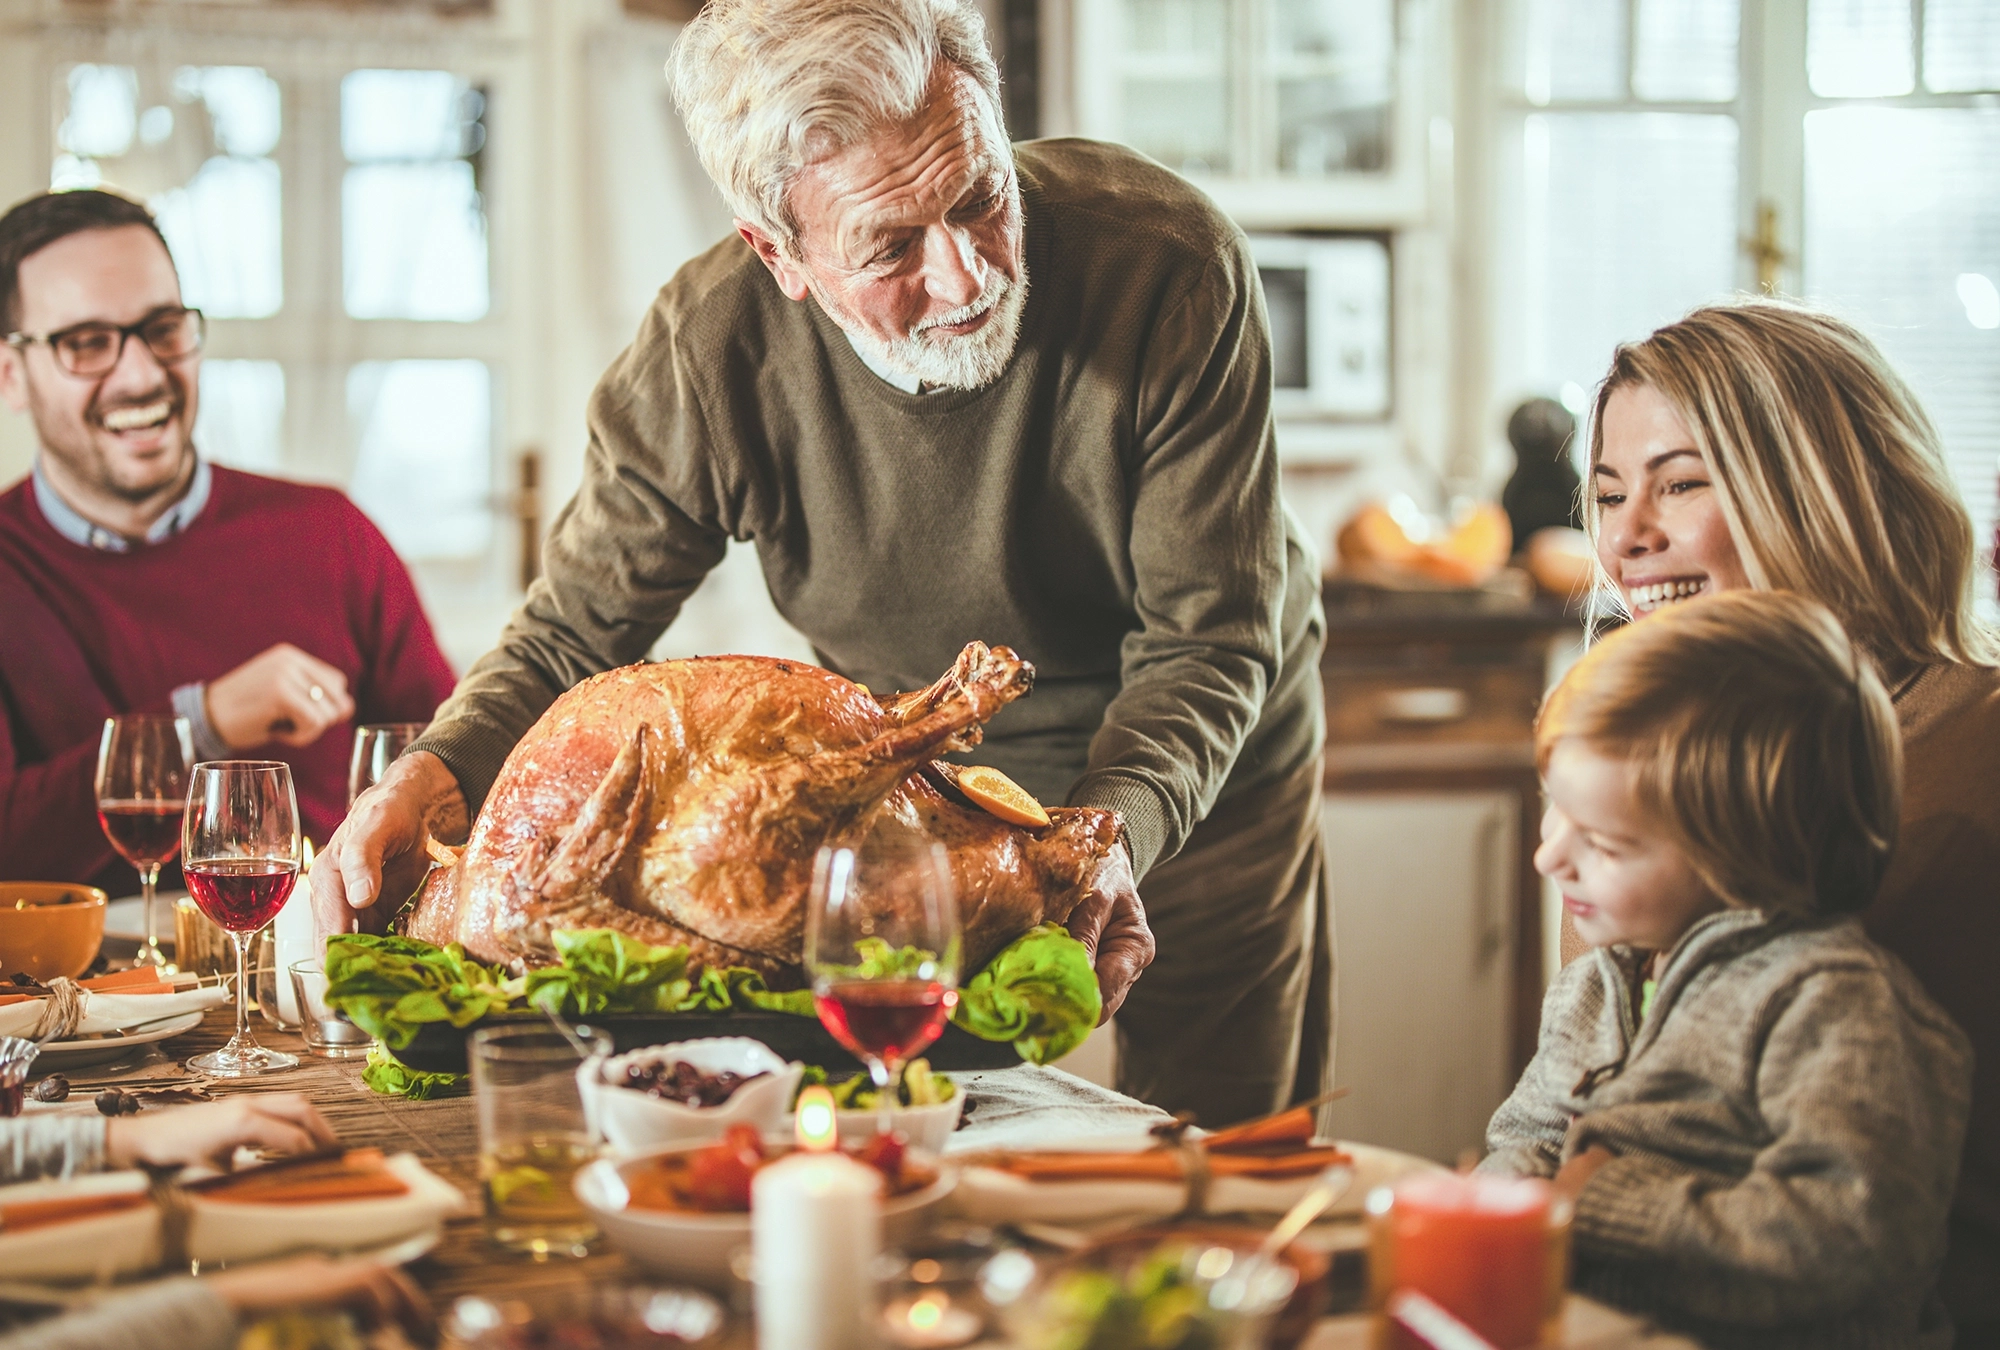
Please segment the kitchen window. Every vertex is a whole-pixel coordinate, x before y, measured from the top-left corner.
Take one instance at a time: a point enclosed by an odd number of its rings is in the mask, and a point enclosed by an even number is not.
[[[508,377],[526,340],[524,316],[507,302],[505,153],[491,131],[517,64],[463,24],[421,28],[433,41],[320,43],[288,36],[190,28],[131,35],[76,29],[50,43],[50,183],[57,188],[103,184],[147,201],[155,212],[181,275],[186,300],[211,319],[196,437],[204,453],[221,464],[343,487],[411,566],[442,640],[459,663],[483,650],[518,586],[502,447],[507,446]]]
[[[1765,286],[1834,309],[1864,326],[1911,382],[1937,426],[1986,553],[2000,509],[2000,176],[2000,7],[1976,0],[1514,0],[1503,45],[1500,226],[1495,238],[1495,421],[1523,395],[1546,392],[1583,411],[1617,341],[1635,339],[1697,304]],[[1980,587],[1992,607],[1992,575]]]

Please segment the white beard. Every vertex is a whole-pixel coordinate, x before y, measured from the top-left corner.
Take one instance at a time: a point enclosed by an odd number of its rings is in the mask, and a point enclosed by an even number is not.
[[[847,334],[852,342],[874,363],[928,385],[960,390],[975,390],[993,382],[1003,372],[1015,348],[1028,291],[1028,280],[1024,261],[1019,281],[1010,280],[996,268],[989,268],[989,280],[981,295],[964,307],[920,322],[909,335],[885,342],[868,333],[819,295],[820,304]],[[962,323],[990,310],[993,315],[982,327],[967,335],[937,339],[926,336],[927,330]]]

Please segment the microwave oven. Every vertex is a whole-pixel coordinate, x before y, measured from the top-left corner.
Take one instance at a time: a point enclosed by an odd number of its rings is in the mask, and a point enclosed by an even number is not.
[[[1282,420],[1384,421],[1391,415],[1391,259],[1388,238],[1375,235],[1326,236],[1255,234],[1249,236],[1252,256],[1262,282],[1271,332],[1275,416]]]

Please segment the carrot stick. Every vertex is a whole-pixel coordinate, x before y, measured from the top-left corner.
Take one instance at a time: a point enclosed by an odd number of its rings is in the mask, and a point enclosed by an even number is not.
[[[0,1207],[0,1231],[10,1234],[105,1214],[143,1207],[150,1201],[144,1190],[26,1202]]]

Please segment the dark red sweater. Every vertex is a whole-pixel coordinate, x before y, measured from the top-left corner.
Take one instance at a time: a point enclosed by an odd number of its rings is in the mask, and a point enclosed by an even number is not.
[[[427,721],[454,684],[404,565],[372,523],[342,493],[214,467],[211,499],[187,529],[161,542],[122,553],[96,550],[65,539],[44,518],[25,479],[0,495],[0,878],[93,881],[119,895],[137,889],[135,872],[116,857],[96,821],[93,776],[103,719],[120,712],[169,712],[173,688],[219,677],[279,641],[288,641],[345,672],[360,722]],[[322,844],[345,814],[345,782],[353,725],[342,723],[305,748],[271,746],[242,752],[245,757],[285,759],[293,765],[303,830]]]

